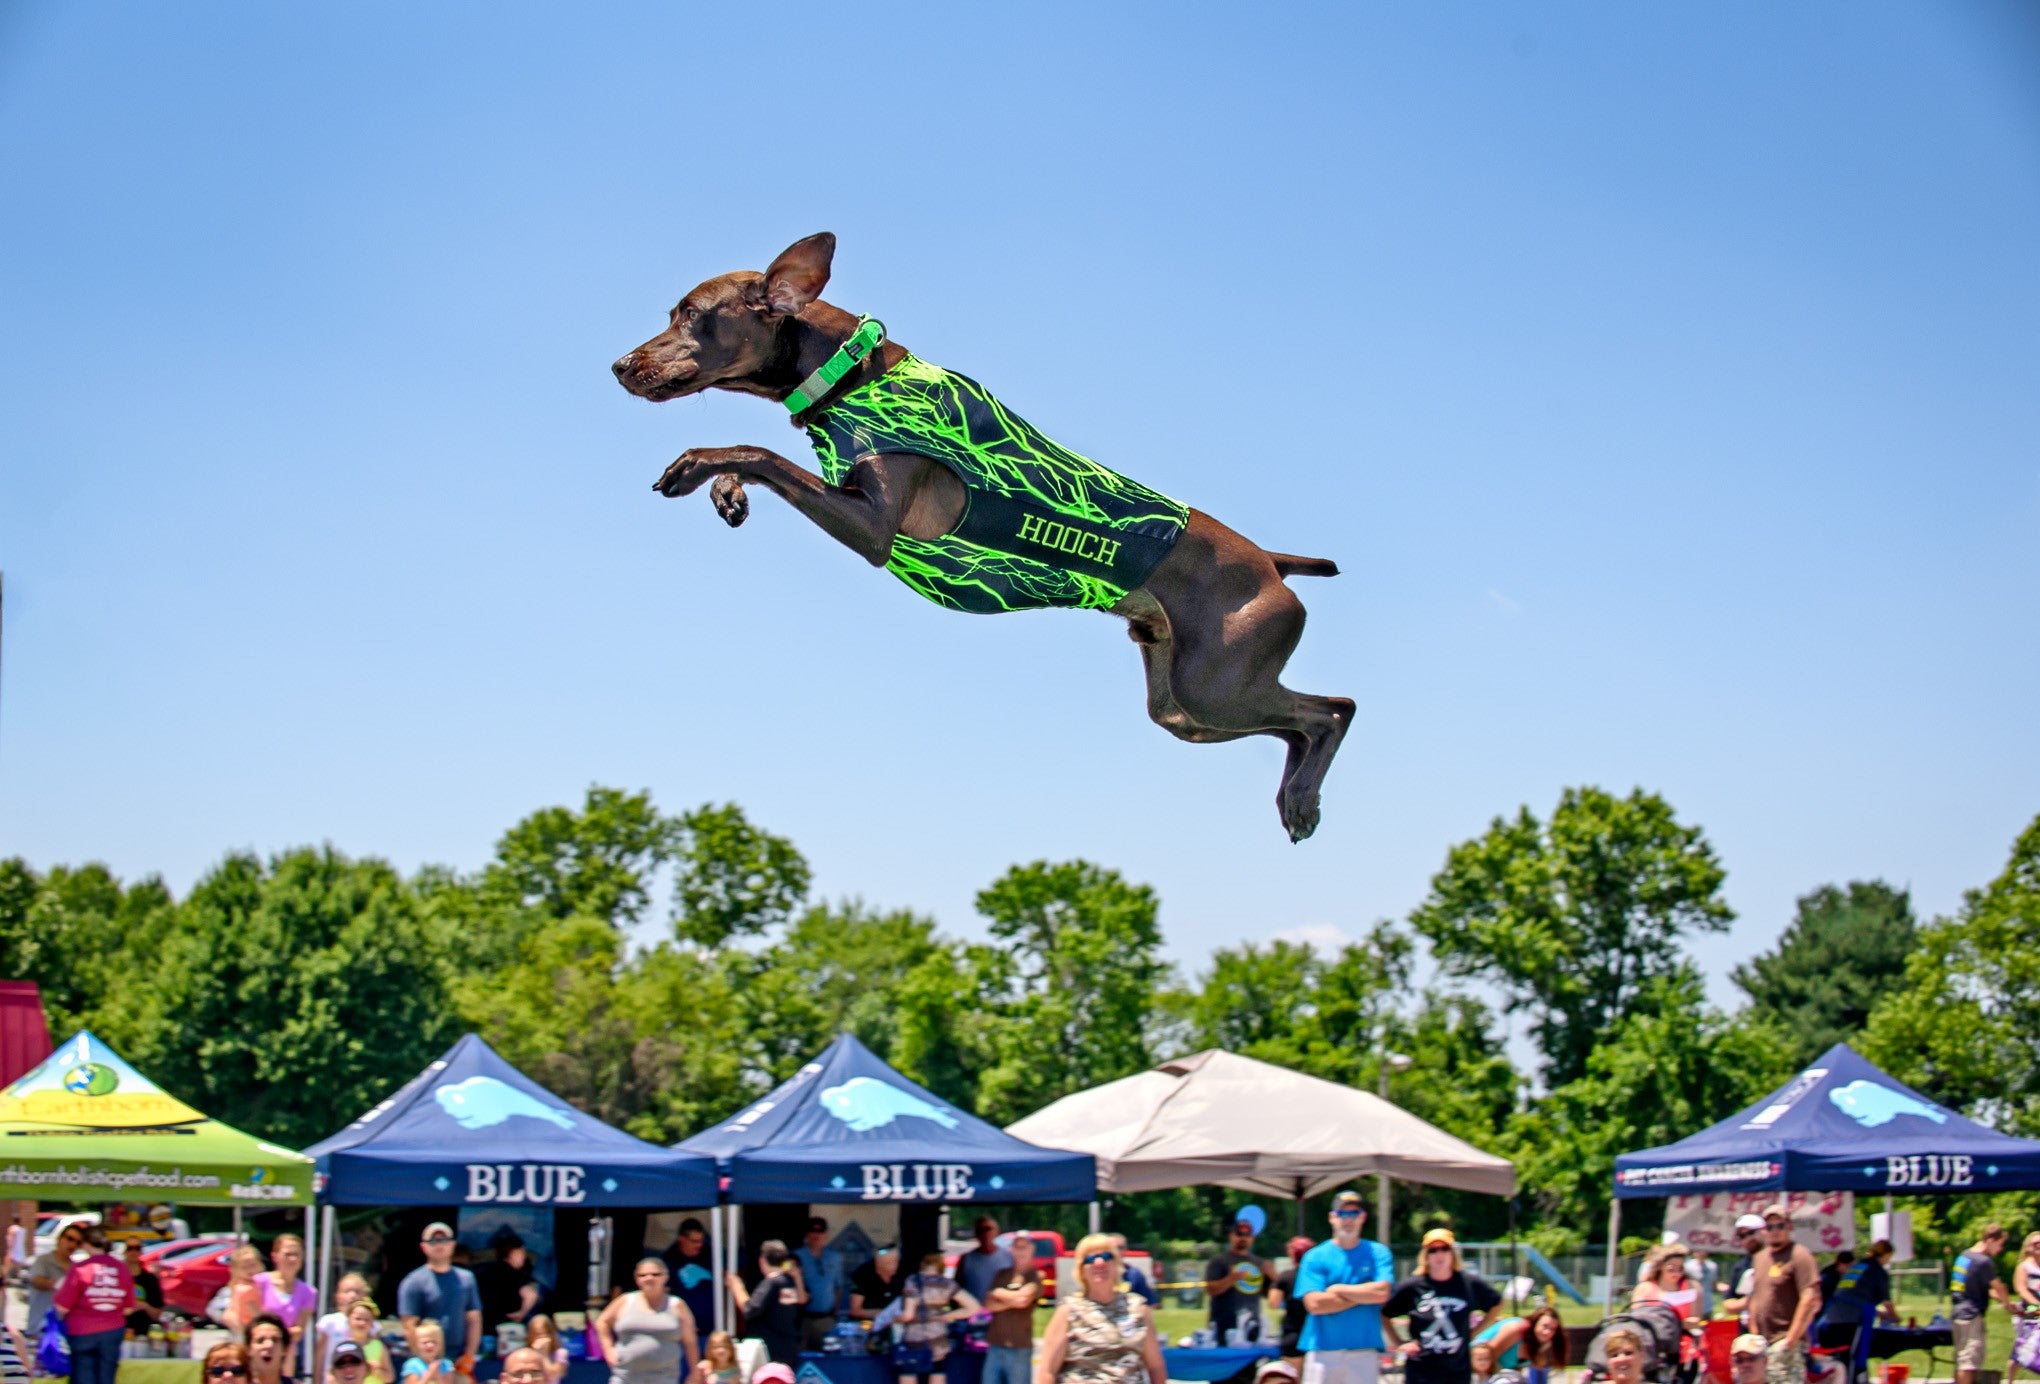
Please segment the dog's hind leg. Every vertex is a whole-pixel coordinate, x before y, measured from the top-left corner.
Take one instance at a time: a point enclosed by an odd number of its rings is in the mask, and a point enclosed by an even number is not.
[[[1196,731],[1185,739],[1218,740],[1259,733],[1274,735],[1288,743],[1289,750],[1277,798],[1278,813],[1293,841],[1307,838],[1319,825],[1321,784],[1355,712],[1351,699],[1296,692],[1280,684],[1279,673],[1301,637],[1306,615],[1300,601],[1277,581],[1260,588],[1249,601],[1208,621],[1171,618],[1171,658],[1166,680],[1173,704]]]
[[[1192,743],[1218,743],[1241,738],[1255,732],[1215,730],[1198,724],[1176,700],[1171,682],[1176,653],[1169,617],[1158,602],[1144,591],[1134,591],[1113,610],[1129,620],[1128,635],[1141,649],[1146,677],[1148,712],[1151,720],[1179,738]]]

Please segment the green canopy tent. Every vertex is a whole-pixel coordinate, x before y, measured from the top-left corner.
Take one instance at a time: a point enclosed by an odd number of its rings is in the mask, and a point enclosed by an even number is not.
[[[313,1201],[314,1163],[300,1153],[257,1138],[211,1118],[158,1088],[91,1032],[81,1031],[58,1046],[48,1058],[0,1092],[0,1199],[71,1202],[141,1201],[234,1206],[238,1231],[240,1209],[304,1208],[308,1263],[318,1263]],[[311,1333],[306,1333],[305,1362],[308,1366]]]
[[[211,1118],[158,1088],[88,1030],[61,1043],[45,1060],[0,1093],[0,1198],[71,1201],[162,1201],[275,1209],[312,1206],[313,1162],[300,1153],[256,1138]]]

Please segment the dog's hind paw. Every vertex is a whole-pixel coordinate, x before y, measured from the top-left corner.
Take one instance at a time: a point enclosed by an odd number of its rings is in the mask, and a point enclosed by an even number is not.
[[[1292,843],[1299,843],[1312,835],[1318,827],[1321,815],[1319,797],[1313,793],[1299,801],[1288,801],[1286,795],[1278,800],[1280,815]]]

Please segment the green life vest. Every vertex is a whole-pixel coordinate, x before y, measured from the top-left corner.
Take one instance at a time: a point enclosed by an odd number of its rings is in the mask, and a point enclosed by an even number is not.
[[[967,509],[951,533],[931,541],[896,536],[887,569],[928,599],[949,608],[984,614],[1035,608],[1109,608],[1146,580],[1187,524],[1188,508],[1050,440],[970,379],[908,355],[885,373],[830,403],[805,424],[827,482],[841,486],[860,457],[883,453],[914,453],[946,466],[966,485]]]

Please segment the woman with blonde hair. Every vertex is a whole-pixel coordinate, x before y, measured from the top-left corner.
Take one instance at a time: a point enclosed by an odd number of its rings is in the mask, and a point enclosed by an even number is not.
[[[1075,1252],[1081,1291],[1061,1293],[1036,1362],[1035,1384],[1143,1384],[1165,1384],[1167,1375],[1150,1305],[1126,1289],[1123,1259],[1112,1236],[1094,1233],[1079,1240]]]
[[[1464,1268],[1452,1230],[1434,1227],[1421,1238],[1421,1270],[1395,1286],[1380,1311],[1384,1319],[1408,1317],[1409,1327],[1400,1346],[1407,1384],[1464,1384],[1471,1372],[1469,1345],[1476,1325],[1502,1302],[1500,1293],[1480,1275]]]
[[[1641,1337],[1625,1325],[1608,1332],[1602,1342],[1606,1360],[1608,1384],[1641,1384],[1644,1354]]]
[[[1674,1241],[1653,1247],[1646,1261],[1644,1278],[1632,1292],[1631,1305],[1657,1302],[1671,1308],[1683,1324],[1691,1323],[1697,1315],[1700,1287],[1686,1276],[1685,1268],[1689,1248],[1682,1242]]]

